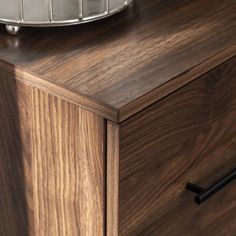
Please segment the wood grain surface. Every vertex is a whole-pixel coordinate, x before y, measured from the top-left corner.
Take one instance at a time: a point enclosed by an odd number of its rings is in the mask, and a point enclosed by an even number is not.
[[[33,169],[34,208],[35,220],[35,228],[37,235],[88,236],[104,236],[104,203],[105,185],[104,175],[105,171],[104,166],[104,136],[104,119],[97,115],[75,106],[57,98],[36,89],[32,89],[32,111],[32,147]]]
[[[118,236],[118,229],[119,207],[119,198],[118,200],[119,194],[119,156],[120,158],[119,151],[120,144],[119,141],[120,133],[119,126],[111,122],[107,122],[107,209],[106,214],[107,236]]]
[[[184,0],[180,1],[174,0],[146,0],[144,4],[143,0],[135,0],[134,4],[125,11],[108,19],[86,25],[52,29],[25,29],[16,37],[7,36],[3,26],[0,31],[0,60],[8,62],[30,75],[35,75],[40,80],[39,84],[31,77],[35,87],[40,86],[46,91],[56,90],[63,98],[71,99],[69,95],[74,94],[74,103],[81,104],[88,109],[101,114],[108,119],[118,122],[126,119],[187,83],[236,54],[236,5],[235,0]]]
[[[103,236],[105,228],[105,145],[106,141],[104,118],[37,89],[22,84],[10,74],[0,70],[0,235],[9,236],[87,236]]]
[[[236,115],[236,57],[181,89],[121,124],[120,133],[119,219],[119,235],[145,235],[149,236],[164,235],[168,236],[191,235],[213,235],[222,236],[226,235],[233,236],[236,231],[236,218],[235,183],[218,193],[201,206],[197,206],[194,202],[194,194],[185,190],[186,183],[190,181],[206,188],[227,174],[236,167],[236,125],[235,121]]]
[[[29,102],[30,89],[16,81],[10,79],[8,75],[0,71],[0,235],[5,236],[25,236],[34,235],[34,221],[33,202],[32,179],[32,164],[30,142],[30,135],[29,114],[30,100]]]

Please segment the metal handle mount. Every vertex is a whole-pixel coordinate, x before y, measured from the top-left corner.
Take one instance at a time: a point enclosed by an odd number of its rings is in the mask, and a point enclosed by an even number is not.
[[[219,191],[235,179],[236,179],[236,169],[234,169],[234,170],[219,181],[211,186],[209,188],[205,189],[192,183],[187,183],[186,188],[188,190],[197,194],[198,194],[195,198],[195,202],[199,205],[206,201],[206,200]]]

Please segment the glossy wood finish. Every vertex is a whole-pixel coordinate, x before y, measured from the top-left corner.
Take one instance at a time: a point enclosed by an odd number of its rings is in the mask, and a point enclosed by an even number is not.
[[[143,109],[214,67],[218,65],[228,58],[234,56],[236,52],[235,42],[236,38],[236,5],[234,0],[191,0],[175,1],[169,0],[165,1],[159,0],[136,0],[134,5],[124,12],[106,20],[86,25],[55,29],[25,29],[18,37],[7,36],[3,28],[0,33],[0,59],[19,66],[17,71],[23,70],[27,77],[27,81],[45,91],[58,95],[116,122],[123,121]]]
[[[8,236],[63,235],[78,235],[89,236],[96,235],[100,236],[104,235],[105,221],[105,162],[105,129],[104,118],[37,89],[22,84],[16,79],[3,71],[0,71],[0,190],[0,235]]]
[[[236,113],[236,57],[181,89],[121,124],[120,129],[119,204],[119,235],[195,235],[233,235],[236,230],[235,213],[236,209],[235,192],[235,183],[229,186],[211,198],[202,206],[197,206],[194,202],[194,194],[186,191],[185,186],[188,181],[207,187],[224,176],[236,167],[236,125],[235,121]]]

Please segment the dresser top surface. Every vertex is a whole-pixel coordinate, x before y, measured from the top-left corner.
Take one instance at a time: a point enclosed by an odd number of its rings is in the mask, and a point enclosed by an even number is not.
[[[75,103],[81,104],[111,120],[121,122],[181,86],[213,67],[236,54],[235,44],[236,40],[236,0],[137,0],[126,10],[110,18],[89,24],[51,29],[38,29],[26,28],[17,36],[13,37],[6,34],[3,25],[0,29],[0,51],[1,67],[7,62],[9,70],[17,67],[16,74],[22,72],[20,78],[30,74],[30,79],[21,78],[31,84],[52,90]]]

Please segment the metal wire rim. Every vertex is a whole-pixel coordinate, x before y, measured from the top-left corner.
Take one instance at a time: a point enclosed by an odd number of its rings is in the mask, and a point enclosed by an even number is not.
[[[84,17],[83,14],[83,5],[82,7],[83,1],[79,0],[79,11],[78,18],[74,19],[60,21],[56,20],[56,22],[53,18],[53,0],[48,0],[49,12],[48,10],[49,17],[49,21],[45,21],[41,22],[39,21],[35,22],[27,21],[24,20],[23,3],[23,0],[18,0],[18,8],[19,20],[0,19],[0,23],[11,25],[21,26],[38,27],[51,27],[72,25],[86,23],[102,19],[115,14],[123,10],[130,4],[134,1],[133,0],[127,1],[129,0],[124,0],[124,6],[117,9],[111,11],[109,5],[110,7],[110,1],[108,0],[104,0],[106,3],[106,11],[103,13],[96,15],[95,15],[88,17]]]

